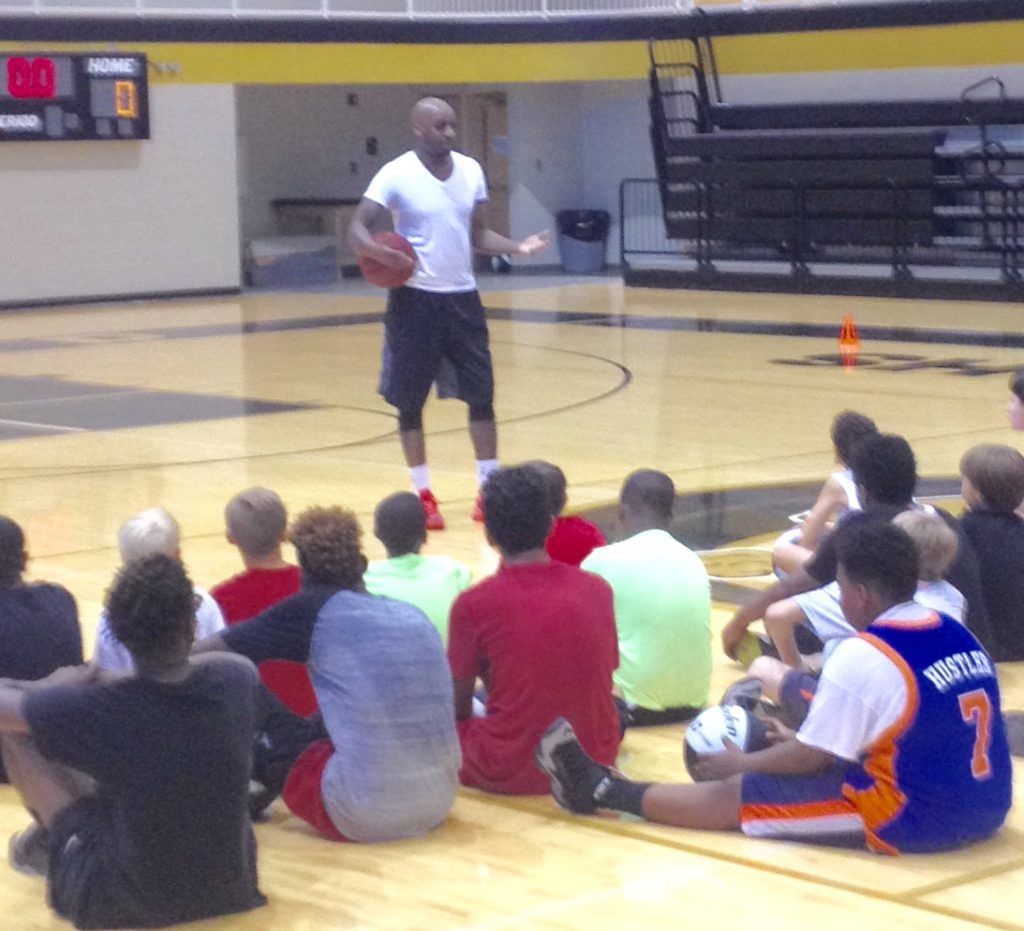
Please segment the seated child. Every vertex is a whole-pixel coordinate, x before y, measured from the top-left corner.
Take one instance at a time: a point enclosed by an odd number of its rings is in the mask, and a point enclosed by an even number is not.
[[[122,564],[160,554],[180,561],[180,530],[177,521],[162,507],[147,509],[126,521],[118,531],[118,545]],[[120,642],[111,629],[105,610],[100,613],[92,662],[101,668],[112,671],[127,671],[132,669],[132,657],[126,646]],[[200,639],[223,628],[224,622],[220,609],[209,593],[195,586],[195,600],[196,638]]]
[[[578,566],[596,548],[605,545],[607,541],[599,528],[594,524],[579,516],[562,516],[567,501],[567,481],[564,473],[557,465],[541,460],[534,460],[525,464],[541,474],[547,486],[551,513],[554,523],[545,544],[548,555],[556,561]]]
[[[442,640],[447,645],[449,611],[456,597],[471,584],[471,571],[467,566],[443,555],[426,556],[419,553],[427,537],[426,519],[420,499],[412,493],[400,492],[385,498],[376,508],[374,518],[374,533],[384,546],[388,559],[370,562],[364,575],[366,589],[373,594],[409,602],[424,612],[441,634]]]
[[[311,507],[298,516],[289,532],[303,575],[303,589],[249,620],[196,643],[195,652],[232,650],[257,663],[276,658],[308,664],[326,732],[309,744],[291,767],[282,795],[291,812],[333,841],[375,842],[420,836],[442,824],[456,797],[460,756],[454,718],[452,680],[439,634],[424,613],[409,603],[368,594],[362,581],[367,562],[361,548],[361,529],[353,513],[340,507]]]
[[[23,578],[28,558],[22,529],[16,522],[6,517],[0,517],[0,678],[19,680],[39,680],[63,666],[74,666],[83,663],[83,646],[76,602],[71,593],[61,586],[46,582],[26,583]],[[0,782],[6,782],[3,766],[0,760]]]
[[[1011,397],[1007,410],[1008,417],[1011,428],[1018,431],[1024,431],[1024,369],[1012,375],[1009,381]]]
[[[763,613],[765,628],[780,659],[797,669],[802,665],[801,653],[810,652],[796,641],[796,633],[808,628],[819,641],[816,653],[823,642],[850,636],[850,626],[844,617],[838,598],[836,549],[838,528],[857,523],[889,522],[898,514],[908,510],[935,510],[914,504],[913,494],[916,483],[916,460],[904,437],[876,434],[865,438],[855,448],[853,462],[862,512],[849,514],[820,541],[814,556],[793,574],[758,595],[739,609],[723,631],[723,643],[728,648],[751,620]],[[965,538],[958,541],[956,557],[945,576],[963,594],[970,609],[972,623],[984,630],[985,610],[974,550]],[[954,520],[943,512],[935,512],[959,533]]]
[[[565,719],[554,721],[539,743],[536,759],[549,777],[556,802],[575,813],[623,812],[664,825],[703,830],[742,831],[746,836],[861,846],[882,854],[929,853],[958,849],[995,834],[1004,823],[1012,802],[1012,774],[995,667],[969,629],[912,601],[919,573],[915,547],[904,531],[889,522],[854,522],[838,531],[838,576],[848,620],[860,635],[844,640],[826,662],[808,715],[797,734],[776,726],[773,746],[754,752],[731,751],[703,757],[695,766],[700,783],[659,784],[632,781],[588,756]]]
[[[800,526],[780,537],[773,551],[773,564],[776,570],[788,574],[808,560],[830,522],[834,522],[850,511],[859,511],[861,507],[852,471],[853,450],[864,437],[877,433],[877,427],[871,419],[857,412],[846,410],[836,415],[832,423],[831,434],[836,460],[843,468],[830,474],[806,518]]]
[[[543,548],[552,524],[546,484],[535,469],[523,466],[496,471],[482,490],[487,540],[500,551],[502,560],[498,571],[460,594],[451,611],[448,654],[454,685],[455,713],[462,750],[461,783],[491,792],[516,795],[547,793],[549,782],[534,764],[533,750],[553,716],[571,719],[585,745],[601,763],[613,764],[621,738],[620,721],[612,696],[612,674],[619,662],[612,589],[606,581],[577,567],[551,560]],[[479,677],[488,691],[485,714],[474,716],[474,688]]]
[[[125,562],[106,597],[105,617],[111,631],[130,653],[129,673],[110,675],[88,666],[61,669],[40,682],[5,682],[0,685],[0,730],[10,778],[36,823],[11,840],[11,863],[20,871],[47,876],[50,907],[80,928],[155,928],[249,910],[266,903],[257,886],[256,844],[247,808],[251,745],[256,726],[258,677],[252,665],[236,656],[189,657],[195,626],[193,586],[177,558],[155,555]]]
[[[914,543],[918,556],[919,576],[913,602],[963,623],[967,604],[962,594],[943,577],[956,557],[958,546],[957,534],[935,511],[909,510],[895,516],[891,522],[905,531]],[[798,727],[806,716],[809,705],[817,687],[817,675],[805,670],[791,668],[777,659],[763,656],[754,660],[749,669],[750,677],[761,683],[761,694],[781,709],[783,721],[790,727]],[[825,641],[825,659],[843,639],[838,637]],[[750,700],[756,693],[748,684],[735,690]],[[835,602],[839,607],[839,587],[837,582],[826,588],[834,588]],[[849,635],[857,633],[850,624]]]
[[[229,626],[252,618],[266,608],[299,591],[301,584],[301,572],[297,566],[284,560],[281,547],[287,530],[287,511],[280,497],[270,489],[255,487],[241,492],[229,501],[224,511],[227,541],[238,549],[245,571],[213,587],[210,593],[219,606]],[[294,713],[304,717],[317,711],[315,694],[304,664],[268,660],[259,666],[260,676],[266,686]]]
[[[968,509],[961,521],[962,530],[973,546],[979,563],[984,601],[987,609],[988,629],[975,631],[996,662],[1024,660],[1024,519],[1016,512],[1024,498],[1024,458],[1019,451],[1008,446],[984,444],[974,447],[965,454],[960,463],[963,497]]]
[[[647,469],[632,472],[621,485],[617,521],[624,540],[595,550],[580,566],[601,577],[612,586],[621,664],[612,678],[622,697],[616,699],[626,727],[672,723],[692,718],[707,702],[712,670],[712,654],[710,628],[711,601],[709,578],[702,560],[669,532],[676,495],[673,480],[665,473]]]

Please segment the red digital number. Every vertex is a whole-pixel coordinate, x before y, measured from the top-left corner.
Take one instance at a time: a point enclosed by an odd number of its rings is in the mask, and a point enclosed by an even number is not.
[[[56,95],[56,75],[54,63],[50,58],[40,58],[30,59],[22,57],[12,57],[7,60],[7,81],[8,91],[12,97],[19,99],[50,99]]]

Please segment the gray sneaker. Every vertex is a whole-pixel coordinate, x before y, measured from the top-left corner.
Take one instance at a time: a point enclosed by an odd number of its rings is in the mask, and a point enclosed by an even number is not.
[[[750,676],[738,680],[730,685],[723,694],[719,705],[737,705],[749,711],[754,711],[760,703],[762,695],[762,684],[760,679]]]
[[[48,832],[38,824],[34,824],[10,837],[8,852],[8,857],[11,867],[19,872],[29,876],[45,878],[48,874],[49,858]]]
[[[570,723],[564,718],[559,718],[551,724],[542,737],[535,752],[535,759],[539,768],[550,777],[553,797],[560,806],[576,814],[594,814],[599,808],[597,797],[602,786],[613,777],[611,769],[598,763],[588,756],[580,744]]]

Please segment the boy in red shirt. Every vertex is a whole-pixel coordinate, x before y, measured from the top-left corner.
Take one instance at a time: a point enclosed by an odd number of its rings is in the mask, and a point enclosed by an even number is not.
[[[280,497],[272,490],[256,487],[241,492],[229,501],[225,509],[226,539],[239,550],[246,570],[210,590],[229,626],[249,619],[299,590],[301,586],[301,569],[283,560],[281,548],[287,525],[287,511]],[[295,714],[307,717],[319,709],[305,665],[282,661],[271,661],[259,665],[260,677],[268,688]]]
[[[534,460],[524,464],[534,469],[543,477],[547,486],[550,510],[554,522],[545,544],[546,551],[553,560],[577,566],[596,548],[606,545],[607,541],[602,532],[595,524],[579,516],[561,516],[567,502],[567,483],[565,473],[557,466],[544,460]]]
[[[612,673],[619,663],[612,590],[603,579],[574,567],[550,560],[544,548],[551,524],[547,485],[533,467],[523,466],[498,470],[483,489],[483,508],[488,542],[499,550],[503,561],[495,574],[462,593],[451,608],[448,654],[454,680],[455,711],[463,755],[461,783],[501,794],[545,794],[550,784],[535,764],[532,751],[555,713],[571,720],[584,748],[604,764],[613,765],[621,737],[619,718],[612,699]],[[472,710],[476,677],[483,679],[488,694],[485,714],[475,718]]]

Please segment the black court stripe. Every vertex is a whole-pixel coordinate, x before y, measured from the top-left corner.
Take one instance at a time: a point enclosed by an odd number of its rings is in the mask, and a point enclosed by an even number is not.
[[[47,471],[32,468],[0,470],[0,477],[6,482],[21,480],[141,471],[173,467],[187,467],[237,461],[246,461],[335,451],[373,445],[393,439],[398,435],[396,415],[392,412],[364,408],[339,406],[335,408],[320,407],[319,410],[355,410],[391,418],[396,425],[387,432],[339,444],[332,444],[319,447],[220,457],[210,459],[94,466],[78,469]],[[633,376],[631,370],[614,360],[590,353],[508,341],[509,345],[593,359],[619,370],[619,378],[613,386],[599,393],[556,407],[497,421],[500,425],[525,422],[588,406],[605,399],[623,390],[631,383]],[[459,427],[433,432],[434,436],[461,433],[466,427]]]
[[[839,323],[782,322],[744,319],[722,319],[694,316],[653,316],[572,312],[539,309],[491,308],[487,310],[488,320],[543,324],[565,324],[623,329],[808,338],[838,339]],[[358,326],[383,323],[383,311],[351,314],[338,314],[249,322],[244,324],[218,323],[179,327],[151,328],[130,332],[83,334],[77,338],[34,340],[0,340],[0,352],[35,352],[92,345],[106,337],[124,343],[164,340],[181,340]],[[1024,348],[1024,331],[991,331],[864,324],[858,326],[859,337],[878,341],[1002,348]]]

